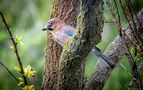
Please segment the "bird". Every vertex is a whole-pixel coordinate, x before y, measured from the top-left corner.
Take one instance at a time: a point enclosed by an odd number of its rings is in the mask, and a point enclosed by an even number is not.
[[[63,47],[64,47],[65,44],[71,40],[74,33],[76,29],[73,27],[67,24],[62,20],[58,18],[52,18],[52,20],[51,18],[42,30],[43,31],[47,31],[51,33],[52,35],[52,39],[57,42],[57,43]],[[112,60],[103,54],[99,48],[95,46],[91,51],[92,52],[99,58],[104,61],[106,65],[107,65],[111,68],[115,68],[113,67],[115,66]]]

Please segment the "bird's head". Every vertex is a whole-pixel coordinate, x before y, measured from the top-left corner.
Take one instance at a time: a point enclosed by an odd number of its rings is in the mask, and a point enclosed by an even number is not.
[[[51,31],[56,31],[60,29],[58,28],[60,28],[64,25],[65,25],[64,21],[57,18],[54,18],[48,21],[48,22],[42,30],[43,31],[48,31],[46,30]]]

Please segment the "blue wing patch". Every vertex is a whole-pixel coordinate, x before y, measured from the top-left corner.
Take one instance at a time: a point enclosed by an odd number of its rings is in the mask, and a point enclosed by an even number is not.
[[[73,32],[71,31],[65,31],[68,36],[73,36]]]

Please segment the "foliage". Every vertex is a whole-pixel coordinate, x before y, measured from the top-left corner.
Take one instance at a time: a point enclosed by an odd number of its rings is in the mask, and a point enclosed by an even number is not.
[[[52,1],[48,0],[50,1],[42,0],[44,1],[37,0],[31,1],[33,0],[28,1],[6,0],[1,0],[0,3],[0,9],[4,14],[4,15],[6,18],[7,22],[15,36],[15,39],[20,47],[17,48],[19,48],[22,60],[22,62],[24,66],[25,67],[30,64],[33,69],[37,71],[36,75],[37,79],[36,80],[38,85],[37,89],[39,90],[41,88],[42,76],[43,69],[44,63],[43,65],[44,55],[44,48],[46,41],[46,34],[41,31],[41,29],[44,24],[48,19],[50,15],[50,9],[52,5]],[[0,19],[0,58],[7,67],[13,72],[15,72],[13,69],[13,67],[17,66],[17,63],[15,59],[16,59],[13,53],[9,48],[10,47],[14,49],[14,48],[9,41],[8,35],[7,34],[4,29],[6,29],[1,21],[1,17]],[[0,72],[1,70],[0,77],[0,86],[1,90],[15,90],[17,86],[17,81],[16,83],[14,79],[10,79],[12,78],[2,66],[0,64]],[[23,44],[20,39],[20,37],[23,41]],[[17,73],[16,76],[19,76],[19,73]],[[31,78],[29,81],[31,82]],[[47,13],[47,14],[44,13],[48,12]],[[46,9],[49,8],[48,10]],[[16,36],[19,35],[21,36]]]

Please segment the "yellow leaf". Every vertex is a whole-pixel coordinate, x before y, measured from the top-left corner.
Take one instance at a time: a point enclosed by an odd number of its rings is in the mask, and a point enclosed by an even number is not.
[[[23,87],[22,90],[35,90],[33,85],[27,85]]]
[[[25,82],[21,82],[16,86],[22,86],[24,83]]]
[[[23,78],[19,78],[20,82],[23,82],[24,81]]]
[[[21,72],[21,69],[19,67],[15,66],[14,68],[17,72]]]
[[[33,77],[34,75],[35,77],[36,71],[32,70],[31,66],[29,65],[28,64],[27,68],[24,69],[24,75],[29,78]]]
[[[23,45],[23,43],[20,36],[16,35],[15,38],[16,43],[20,45]]]
[[[19,78],[19,82],[20,81],[17,86],[21,86],[24,85],[24,81],[23,78]]]

